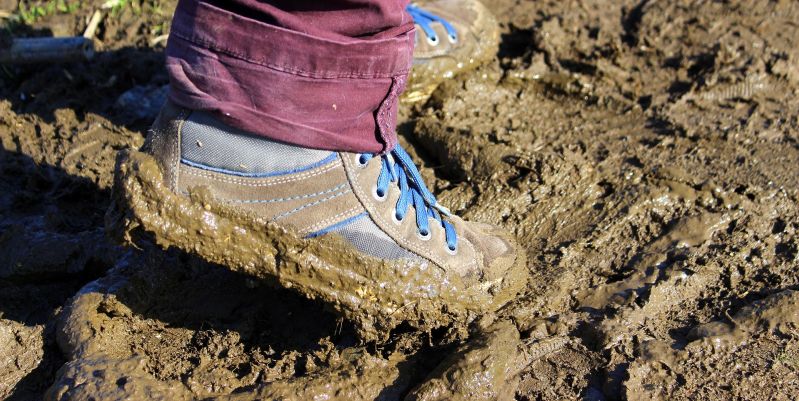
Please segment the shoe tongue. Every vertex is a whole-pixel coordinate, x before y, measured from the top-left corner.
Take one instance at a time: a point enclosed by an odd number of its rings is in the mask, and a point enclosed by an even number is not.
[[[431,191],[427,187],[422,178],[421,174],[405,150],[398,146],[394,149],[393,153],[396,157],[396,161],[405,172],[410,183],[413,183],[418,191],[430,206],[434,206],[437,202]]]

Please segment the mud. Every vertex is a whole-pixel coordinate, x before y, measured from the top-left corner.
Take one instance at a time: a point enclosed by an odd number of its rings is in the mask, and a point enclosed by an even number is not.
[[[183,261],[192,267],[187,272],[178,257],[167,257],[159,261],[138,259],[129,253],[108,275],[85,286],[66,306],[57,323],[57,341],[71,361],[61,372],[45,398],[54,400],[137,399],[189,400],[194,399],[305,399],[320,397],[372,400],[392,393],[391,387],[404,382],[397,367],[405,359],[401,354],[385,359],[371,354],[363,347],[337,347],[326,335],[330,335],[344,345],[354,337],[342,321],[323,309],[320,304],[307,301],[281,289],[261,286],[249,277],[196,260]],[[307,319],[303,325],[295,325],[295,314]],[[229,297],[232,289],[238,297]],[[280,312],[273,307],[282,304]],[[297,349],[310,350],[302,354]]]
[[[338,310],[278,288],[274,283],[203,262],[178,251],[154,253],[119,248],[102,233],[117,151],[140,147],[148,117],[124,109],[138,93],[148,96],[167,82],[160,64],[171,4],[144,3],[140,14],[131,8],[105,18],[98,31],[98,56],[90,63],[4,69],[0,75],[0,345],[0,399],[179,399],[327,396],[332,399],[420,399],[486,397],[490,399],[795,399],[799,397],[796,289],[799,285],[799,190],[799,54],[796,47],[798,6],[791,1],[674,2],[540,1],[501,0],[487,4],[501,23],[500,47],[495,62],[441,85],[428,102],[402,110],[401,138],[423,162],[422,173],[442,203],[467,218],[499,224],[515,233],[526,248],[531,279],[522,294],[492,317],[472,320],[464,330],[402,324],[378,341],[360,342],[363,324]],[[50,16],[31,27],[13,28],[27,34],[80,34],[97,3],[83,5],[75,14]]]
[[[539,358],[557,343],[550,340],[546,345],[536,347],[530,355],[521,341],[516,327],[509,321],[501,321],[481,333],[442,362],[419,387],[411,391],[406,400],[411,401],[462,400],[514,400],[518,381],[518,374],[535,358]]]
[[[673,397],[684,398],[691,396],[690,388],[701,388],[711,383],[724,387],[730,396],[742,399],[756,399],[760,397],[777,400],[793,399],[792,382],[797,381],[795,332],[797,325],[797,304],[799,297],[794,290],[785,290],[743,308],[733,316],[729,316],[722,321],[714,321],[694,327],[690,333],[690,342],[680,350],[655,340],[641,344],[642,357],[633,363],[630,370],[630,378],[625,385],[627,399],[669,399]],[[768,380],[777,380],[776,386],[762,388],[752,383],[761,383]],[[715,388],[702,395],[708,398],[722,396]],[[733,358],[719,358],[718,353],[728,354]],[[679,386],[679,380],[687,384]]]

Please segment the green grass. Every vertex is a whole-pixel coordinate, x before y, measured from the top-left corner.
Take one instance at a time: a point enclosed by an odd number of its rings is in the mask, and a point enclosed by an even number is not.
[[[19,3],[18,8],[11,18],[22,24],[30,25],[40,20],[45,17],[56,14],[69,14],[78,10],[81,6],[81,0],[24,0]],[[160,0],[107,0],[102,6],[112,17],[116,17],[122,12],[127,9],[131,10],[135,15],[140,15],[145,5],[150,12],[162,13]]]
[[[58,13],[67,14],[74,12],[80,7],[80,1],[54,0],[47,0],[45,1],[20,1],[16,15],[20,22],[29,25],[34,23],[44,17]]]
[[[126,0],[108,0],[103,4],[102,9],[110,9],[110,15],[114,17],[118,16],[122,11],[129,7],[133,11],[135,15],[141,15],[141,6],[138,1]]]
[[[52,15],[80,13],[89,15],[96,10],[102,10],[105,14],[105,18],[117,19],[126,15],[130,16],[155,15],[163,17],[159,23],[152,21],[148,34],[152,36],[158,36],[169,32],[169,16],[174,5],[174,1],[154,0],[106,0],[100,5],[82,0],[20,0],[17,9],[12,12],[11,16],[0,21],[0,28],[6,36],[25,36],[30,33],[31,26]]]
[[[795,353],[786,351],[782,351],[776,358],[776,360],[787,366],[792,368],[794,370],[799,370],[799,359]]]

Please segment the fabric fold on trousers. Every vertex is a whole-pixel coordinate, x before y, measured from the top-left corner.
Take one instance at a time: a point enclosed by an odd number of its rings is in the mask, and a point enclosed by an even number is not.
[[[276,140],[306,147],[339,151],[378,153],[390,150],[396,143],[395,129],[399,95],[403,90],[412,63],[414,34],[412,20],[392,31],[395,35],[377,35],[378,39],[337,37],[333,38],[319,37],[269,24],[202,2],[181,0],[176,11],[166,52],[171,87],[169,96],[172,101],[186,108],[212,112],[229,125]]]

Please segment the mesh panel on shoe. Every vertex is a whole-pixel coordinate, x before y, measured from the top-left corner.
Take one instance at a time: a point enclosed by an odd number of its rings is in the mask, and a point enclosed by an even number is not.
[[[252,174],[282,172],[300,170],[321,162],[332,155],[331,151],[309,149],[273,141],[266,138],[253,135],[226,125],[208,113],[196,111],[191,113],[183,125],[181,132],[181,158],[191,162],[211,167],[235,172]]]
[[[419,256],[401,247],[378,227],[370,218],[365,216],[332,231],[341,235],[357,249],[361,252],[381,259],[392,260],[402,259],[421,260]]]

